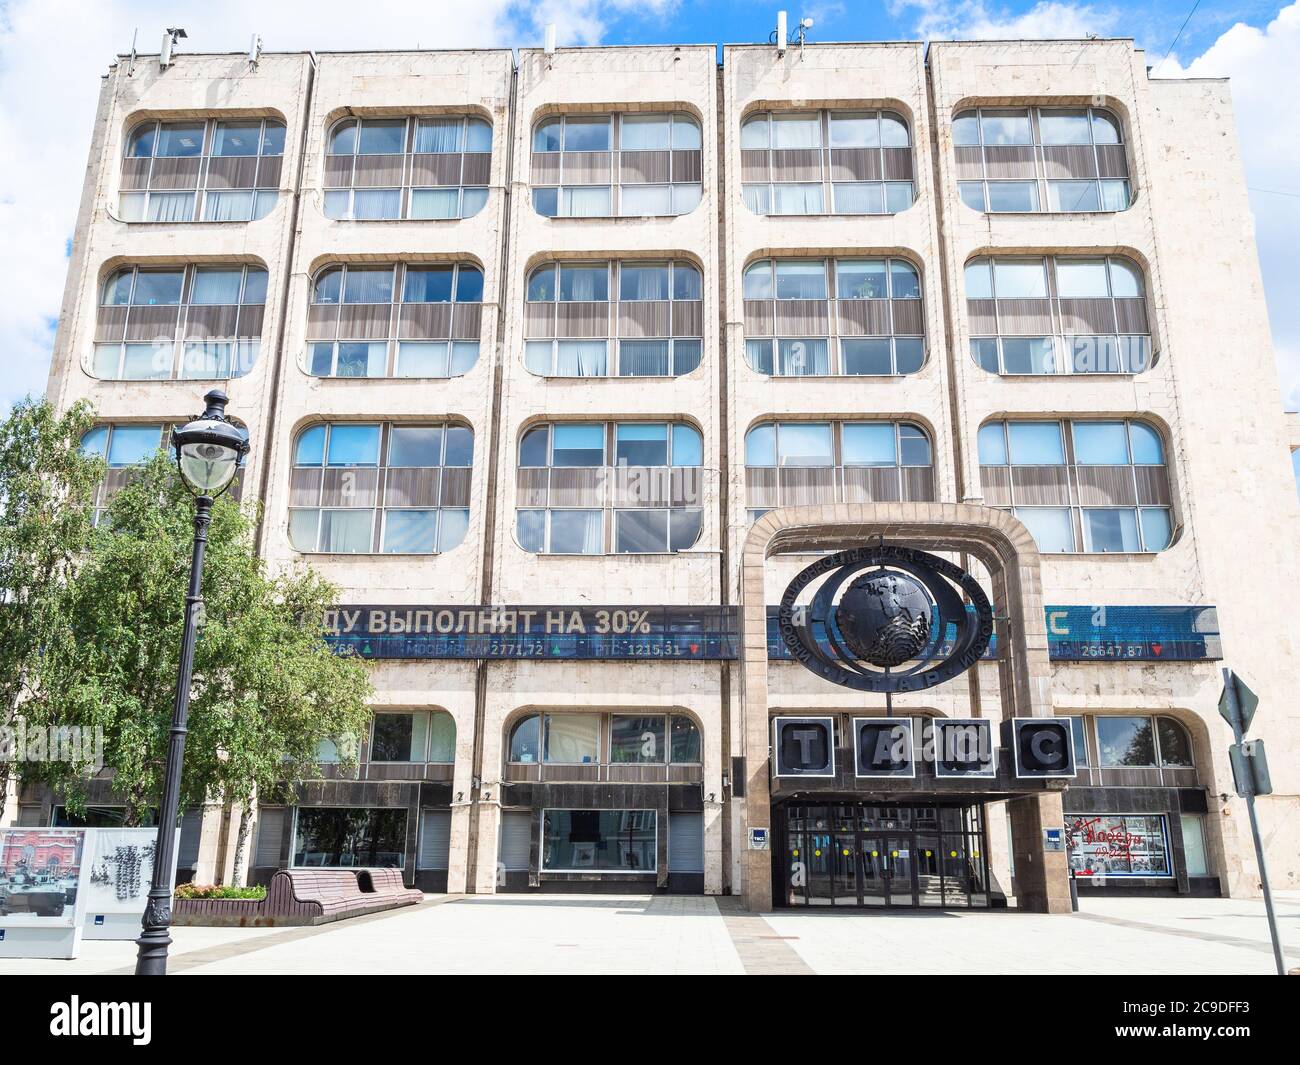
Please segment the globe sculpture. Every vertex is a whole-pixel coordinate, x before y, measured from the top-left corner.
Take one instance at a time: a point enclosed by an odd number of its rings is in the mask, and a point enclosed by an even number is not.
[[[799,573],[789,584],[778,608],[778,629],[793,658],[828,681],[862,691],[888,693],[923,690],[951,679],[977,663],[989,647],[993,634],[992,606],[976,578],[947,560],[919,550],[893,545],[882,545],[845,551],[822,557]]]
[[[896,667],[917,658],[930,638],[932,602],[923,585],[909,574],[893,571],[879,571],[856,578],[847,588],[835,611],[836,623],[850,650],[860,659],[879,667]]]

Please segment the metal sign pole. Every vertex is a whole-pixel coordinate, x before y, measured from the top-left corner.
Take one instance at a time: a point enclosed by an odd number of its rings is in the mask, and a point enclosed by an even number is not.
[[[1285,966],[1266,866],[1265,856],[1255,808],[1255,790],[1253,782],[1247,782],[1245,798],[1266,910],[1277,974],[1285,976]],[[1244,737],[1236,676],[1231,669],[1225,667],[1223,671],[1224,681],[1224,698],[1228,712],[1227,716],[1232,727],[1236,743],[1241,744]]]

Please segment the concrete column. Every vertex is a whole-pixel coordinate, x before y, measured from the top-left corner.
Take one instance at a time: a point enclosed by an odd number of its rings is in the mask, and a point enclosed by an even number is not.
[[[194,883],[207,885],[222,882],[218,878],[224,873],[222,858],[225,828],[223,807],[218,804],[208,804],[203,807],[199,849],[194,878]]]
[[[1007,801],[1007,809],[1010,822],[1015,872],[1015,888],[1019,908],[1026,911],[1058,914],[1071,912],[1067,858],[1066,851],[1048,852],[1044,850],[1043,828],[1060,828],[1063,823],[1062,801],[1059,791]]]
[[[500,815],[500,804],[495,801],[480,801],[478,815],[477,868],[471,871],[473,892],[480,894],[494,894],[497,890],[497,873]],[[484,792],[491,791],[495,798],[499,784],[484,784]]]
[[[470,817],[468,803],[453,803],[451,807],[448,875],[447,884],[447,892],[459,894],[466,891],[468,878],[467,861],[469,846]]]

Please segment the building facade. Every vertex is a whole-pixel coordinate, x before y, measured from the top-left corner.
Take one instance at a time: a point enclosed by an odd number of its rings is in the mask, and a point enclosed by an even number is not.
[[[1253,894],[1258,875],[1216,705],[1225,660],[1258,690],[1277,792],[1260,803],[1276,883],[1300,879],[1298,714],[1284,696],[1298,657],[1289,609],[1300,574],[1290,542],[1298,507],[1228,89],[1222,80],[1151,80],[1130,40],[725,46],[669,46],[506,51],[195,55],[123,58],[104,77],[49,388],[59,406],[90,398],[112,489],[217,380],[254,441],[239,490],[265,504],[257,549],[275,567],[305,559],[344,590],[331,638],[373,660],[374,722],[355,772],[339,771],[335,744],[290,806],[259,805],[246,872],[254,881],[295,865],[395,864],[426,890],[644,890],[743,894],[749,905],[1068,906],[1068,869],[1088,892]],[[922,755],[909,778],[875,778],[854,758],[859,719],[885,715],[885,698],[829,684],[789,658],[771,612],[791,579],[824,552],[881,543],[934,551],[975,575],[995,605],[995,648],[949,683],[895,696],[887,712],[911,723],[919,755],[950,719],[1068,718],[1079,767],[1069,780],[1022,780],[1005,745],[991,774],[953,781]],[[231,879],[240,810],[212,807],[187,814],[181,867],[200,881]],[[824,729],[826,773],[773,758],[789,721]],[[57,797],[26,789],[9,815],[34,826],[58,821]]]

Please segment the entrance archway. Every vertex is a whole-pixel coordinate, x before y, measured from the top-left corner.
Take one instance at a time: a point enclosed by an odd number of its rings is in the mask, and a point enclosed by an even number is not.
[[[772,855],[757,844],[760,837],[772,842],[768,669],[765,571],[768,559],[776,552],[842,550],[876,540],[934,551],[960,552],[979,560],[991,577],[994,609],[1000,620],[998,636],[1003,648],[998,664],[1003,717],[1051,717],[1050,672],[1041,590],[1039,551],[1027,529],[1009,513],[973,504],[898,502],[789,507],[770,511],[754,523],[744,545],[741,563],[742,642],[741,699],[746,769],[744,819],[749,848],[744,852],[744,900],[750,910],[765,909],[773,900]],[[1064,851],[1045,851],[1043,829],[1062,826],[1060,791],[1031,792],[1008,801],[1020,907],[1041,912],[1069,912],[1068,872]]]

